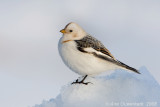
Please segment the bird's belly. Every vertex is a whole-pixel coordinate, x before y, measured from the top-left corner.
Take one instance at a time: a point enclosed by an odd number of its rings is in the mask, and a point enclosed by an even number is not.
[[[95,75],[105,71],[113,69],[113,65],[110,63],[102,59],[96,57],[92,54],[80,52],[81,51],[77,50],[76,45],[75,43],[71,41],[70,43],[62,44],[61,45],[60,47],[59,45],[59,51],[64,62],[70,69],[77,73],[81,75]]]

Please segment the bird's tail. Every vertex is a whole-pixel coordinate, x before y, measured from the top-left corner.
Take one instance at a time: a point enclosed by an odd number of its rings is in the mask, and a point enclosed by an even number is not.
[[[119,61],[117,62],[119,62],[119,66],[123,67],[136,73],[141,74],[138,70],[123,63]]]

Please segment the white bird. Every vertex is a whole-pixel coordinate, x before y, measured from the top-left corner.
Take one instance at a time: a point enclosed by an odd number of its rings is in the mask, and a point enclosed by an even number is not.
[[[85,77],[80,81],[76,80],[77,81],[72,83],[80,83],[88,85],[87,84],[90,82],[84,82],[87,76],[91,76],[100,74],[101,73],[109,70],[120,69],[126,69],[141,74],[136,69],[129,66],[117,60],[101,42],[87,33],[77,24],[73,22],[71,22],[65,26],[65,28],[60,31],[64,35],[60,38],[59,42],[58,47],[60,55],[64,63],[73,71]]]

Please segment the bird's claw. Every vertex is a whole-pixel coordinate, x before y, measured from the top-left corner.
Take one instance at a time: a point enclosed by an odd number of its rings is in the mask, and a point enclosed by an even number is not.
[[[78,79],[74,82],[71,83],[74,84],[81,84],[88,85],[88,83],[89,83],[93,84],[90,82],[78,81]]]
[[[85,83],[84,81],[88,75],[84,76],[84,78],[80,81],[78,81],[78,79],[74,82],[71,84],[83,84],[87,85],[89,85],[87,84],[92,82],[87,82]]]

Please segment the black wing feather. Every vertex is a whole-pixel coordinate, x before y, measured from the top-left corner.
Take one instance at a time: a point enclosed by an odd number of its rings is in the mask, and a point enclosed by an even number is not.
[[[99,41],[95,38],[89,35],[85,36],[83,39],[79,40],[75,40],[75,41],[77,44],[77,49],[82,52],[87,53],[89,53],[83,49],[90,47],[91,47],[96,50],[103,53],[104,54],[110,57],[110,58],[107,57],[103,55],[99,55],[94,52],[92,54],[95,56],[108,61],[117,65],[123,67],[127,69],[135,72],[139,74],[141,74],[136,69],[129,66],[115,59],[111,53],[110,53],[108,49],[106,49],[104,45]]]
[[[91,47],[96,50],[103,53],[104,54],[114,59],[115,59],[111,53],[110,53],[108,49],[106,49],[104,45],[98,40],[95,38],[89,35],[87,35],[87,36],[80,40],[75,40],[76,44],[77,42],[77,47],[80,48],[86,48]]]

